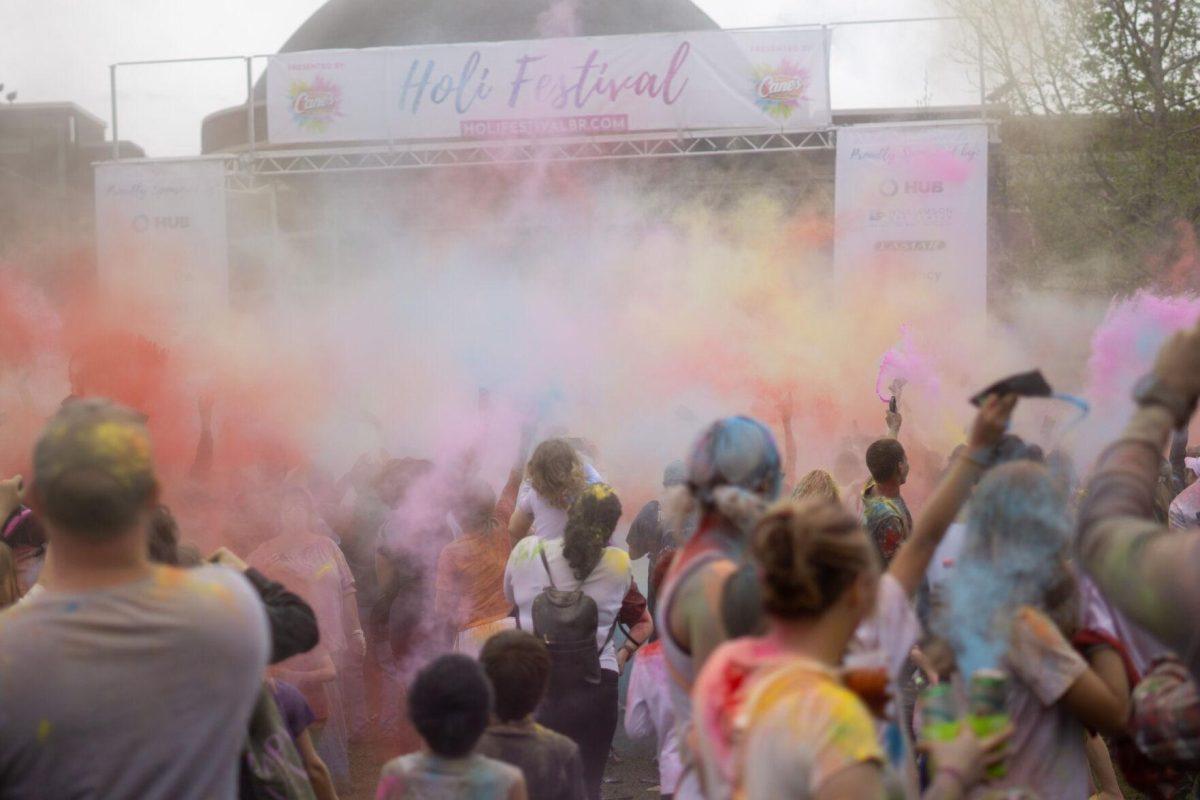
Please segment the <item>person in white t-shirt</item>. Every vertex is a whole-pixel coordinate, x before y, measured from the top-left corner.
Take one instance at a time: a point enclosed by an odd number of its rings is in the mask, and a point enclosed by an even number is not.
[[[543,539],[556,539],[562,536],[567,520],[567,509],[586,486],[599,483],[603,480],[593,467],[582,460],[576,450],[566,439],[548,439],[537,446],[527,466],[527,477],[519,491],[516,508],[509,522],[509,534],[515,543],[530,534]]]
[[[505,571],[504,589],[507,599],[517,606],[519,627],[533,632],[533,601],[547,588],[582,592],[596,603],[598,614],[596,640],[599,651],[600,683],[578,682],[566,690],[549,692],[537,712],[537,722],[574,740],[579,746],[584,765],[584,778],[590,797],[598,798],[605,764],[617,722],[617,684],[620,660],[613,641],[614,630],[633,579],[629,554],[608,544],[621,512],[621,503],[609,485],[592,484],[571,505],[563,537],[548,540],[534,535],[523,539],[513,548]],[[630,631],[630,640],[643,643],[653,628],[646,614]]]

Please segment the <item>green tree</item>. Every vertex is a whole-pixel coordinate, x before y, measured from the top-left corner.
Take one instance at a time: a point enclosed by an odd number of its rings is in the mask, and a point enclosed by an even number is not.
[[[1029,210],[1045,252],[1063,257],[1110,249],[1126,262],[1145,266],[1124,276],[1129,283],[1143,283],[1172,254],[1161,251],[1163,239],[1178,238],[1181,224],[1195,229],[1200,213],[1200,0],[945,0],[951,10],[969,19],[978,35],[993,100],[1005,104],[1013,114],[1010,130],[1016,150],[1011,197]]]

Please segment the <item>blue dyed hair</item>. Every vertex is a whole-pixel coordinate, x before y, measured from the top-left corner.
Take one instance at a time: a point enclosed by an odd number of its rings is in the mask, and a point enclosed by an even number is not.
[[[695,498],[704,506],[712,505],[712,491],[722,486],[736,486],[762,496],[765,500],[774,500],[779,493],[782,478],[781,461],[772,433],[761,423],[746,416],[733,416],[716,421],[705,430],[692,448],[687,467],[687,486]]]

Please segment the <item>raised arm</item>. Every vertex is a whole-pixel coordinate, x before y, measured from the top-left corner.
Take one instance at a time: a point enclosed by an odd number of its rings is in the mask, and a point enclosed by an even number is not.
[[[913,534],[892,560],[888,571],[901,585],[910,596],[916,592],[942,539],[982,473],[990,463],[991,450],[1003,435],[1016,403],[1016,396],[1010,395],[1005,397],[991,396],[985,401],[976,416],[971,432],[967,450],[956,457],[915,523]]]
[[[1078,543],[1080,560],[1111,603],[1135,622],[1177,651],[1195,674],[1200,674],[1200,650],[1193,618],[1200,606],[1200,583],[1194,579],[1200,566],[1200,531],[1171,532],[1154,521],[1154,496],[1159,474],[1160,460],[1172,429],[1183,428],[1191,417],[1200,388],[1200,327],[1173,337],[1161,350],[1149,379],[1138,386],[1139,407],[1121,438],[1104,451],[1097,464],[1080,512]]]

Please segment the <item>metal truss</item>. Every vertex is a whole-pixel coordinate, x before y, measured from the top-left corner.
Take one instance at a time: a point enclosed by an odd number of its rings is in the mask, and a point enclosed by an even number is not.
[[[463,142],[446,144],[336,148],[313,150],[258,151],[226,159],[226,176],[231,188],[245,191],[253,189],[257,179],[289,175],[530,163],[537,162],[589,161],[649,157],[694,156],[832,149],[835,145],[835,129],[790,133],[748,134],[732,132],[692,137],[644,136],[504,143]]]

